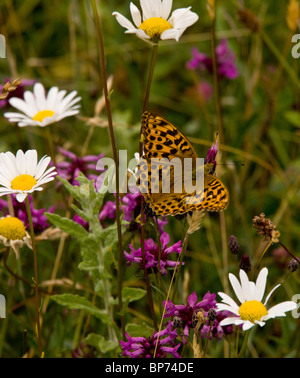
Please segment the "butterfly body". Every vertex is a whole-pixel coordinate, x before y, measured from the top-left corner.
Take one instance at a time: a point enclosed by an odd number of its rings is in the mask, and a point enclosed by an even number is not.
[[[141,160],[140,169],[140,177],[138,184],[147,204],[155,214],[165,216],[169,215],[178,216],[199,210],[216,211],[220,211],[227,208],[229,201],[229,194],[227,189],[220,180],[213,175],[214,168],[214,164],[205,164],[202,171],[203,175],[203,184],[200,188],[196,186],[194,190],[186,191],[183,182],[184,178],[189,177],[191,181],[191,185],[195,186],[196,180],[199,175],[200,169],[198,165],[199,158],[194,148],[189,141],[179,129],[164,118],[157,114],[149,112],[144,112],[142,119],[142,132],[144,152]],[[189,161],[189,165],[185,162]]]

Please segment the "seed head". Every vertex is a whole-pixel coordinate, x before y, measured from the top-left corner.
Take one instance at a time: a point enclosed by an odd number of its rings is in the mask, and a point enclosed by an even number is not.
[[[231,235],[229,239],[228,246],[230,251],[233,255],[237,255],[239,250],[239,245],[237,239],[234,235]]]
[[[264,213],[261,213],[260,216],[255,216],[253,220],[252,219],[253,225],[253,226],[256,230],[258,234],[264,238],[264,241],[269,241],[278,239],[278,233],[274,234],[274,231],[276,231],[276,226],[272,223],[270,219],[266,218]]]
[[[240,269],[244,270],[247,274],[248,273],[251,271],[252,267],[249,256],[245,254],[245,255],[242,256],[241,260],[239,265]]]
[[[289,268],[290,272],[294,272],[298,269],[299,265],[298,261],[296,259],[292,259],[289,263],[288,266],[288,270]]]

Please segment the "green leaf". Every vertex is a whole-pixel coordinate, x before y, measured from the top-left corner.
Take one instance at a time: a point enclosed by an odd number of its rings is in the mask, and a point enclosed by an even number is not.
[[[153,327],[150,326],[144,322],[142,322],[138,324],[132,323],[127,323],[126,328],[126,333],[127,333],[132,337],[138,337],[140,336],[145,337],[147,338],[152,336],[154,332],[154,331]]]
[[[50,222],[61,230],[78,239],[88,238],[88,232],[82,226],[75,222],[67,218],[59,216],[60,215],[49,213],[45,213]]]
[[[57,303],[63,306],[65,306],[71,309],[82,310],[83,310],[99,319],[103,322],[107,324],[112,322],[112,320],[108,314],[104,310],[100,310],[89,301],[86,299],[78,295],[68,294],[61,294],[57,295],[53,295],[51,298],[53,300]]]
[[[110,340],[106,340],[102,335],[99,335],[94,333],[90,333],[84,340],[87,344],[94,347],[98,349],[103,353],[106,353],[110,351],[113,351],[120,348],[118,339],[114,341]]]
[[[285,113],[285,118],[292,124],[297,127],[300,127],[300,113],[296,111],[289,111]]]
[[[145,296],[146,295],[146,291],[142,289],[138,288],[124,287],[122,290],[122,298],[123,302],[128,302],[128,303],[139,300]]]

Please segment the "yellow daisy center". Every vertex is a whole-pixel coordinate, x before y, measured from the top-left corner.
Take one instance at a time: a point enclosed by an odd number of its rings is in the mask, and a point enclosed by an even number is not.
[[[143,30],[152,40],[159,40],[161,35],[165,30],[170,29],[172,28],[171,24],[166,20],[160,17],[152,17],[142,22],[139,28]]]
[[[255,300],[250,300],[252,301],[247,301],[242,304],[239,309],[239,314],[242,320],[247,320],[253,323],[257,320],[258,322],[264,316],[268,314],[268,312],[265,306],[260,302]]]
[[[26,230],[23,222],[17,218],[15,217],[5,217],[7,218],[0,219],[0,235],[10,240],[20,240],[24,238],[26,234]]]
[[[12,180],[11,184],[11,188],[14,190],[28,191],[29,190],[37,183],[36,179],[32,176],[27,174],[23,174],[21,175],[16,177]]]
[[[35,114],[35,116],[33,118],[34,121],[42,122],[46,117],[51,117],[56,113],[51,110],[42,110]]]

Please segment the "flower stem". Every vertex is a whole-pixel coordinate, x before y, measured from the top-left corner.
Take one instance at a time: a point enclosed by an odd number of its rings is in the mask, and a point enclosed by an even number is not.
[[[237,358],[241,358],[244,354],[247,347],[249,337],[250,333],[250,330],[249,330],[245,332],[243,343],[240,351],[237,355]]]
[[[142,198],[141,205],[141,244],[142,264],[144,272],[146,288],[147,290],[148,303],[151,315],[153,320],[153,324],[156,332],[157,330],[157,323],[154,309],[152,293],[147,270],[145,265],[146,265],[144,245],[144,240],[145,236],[144,229],[144,218],[145,220],[144,211],[144,198]],[[158,49],[158,44],[153,45],[153,46],[149,72],[146,89],[143,107],[143,114],[148,107],[151,86]],[[141,157],[143,153],[142,130],[140,131],[139,150],[139,156]]]
[[[122,258],[123,254],[122,247],[122,235],[120,214],[119,177],[119,168],[118,151],[117,153],[112,117],[107,82],[107,78],[104,45],[101,27],[101,21],[97,11],[96,0],[91,0],[92,7],[95,23],[98,36],[100,53],[100,61],[102,78],[106,109],[108,121],[110,138],[112,147],[113,156],[115,161],[116,171],[116,216],[118,239],[118,277],[117,281],[118,293],[118,302],[120,314],[122,333],[124,336],[125,328],[125,324],[124,315],[122,315],[122,309],[123,305],[122,298]]]
[[[42,345],[41,330],[40,323],[39,302],[39,297],[38,276],[38,268],[37,253],[35,241],[33,224],[32,219],[31,211],[29,201],[27,196],[25,200],[26,207],[28,219],[30,227],[30,229],[32,245],[34,260],[34,274],[35,300],[36,318],[37,336],[38,340],[39,352],[39,356],[41,357],[43,352],[42,351]]]
[[[153,45],[152,54],[150,65],[150,67],[147,84],[145,96],[144,101],[143,109],[143,113],[147,110],[148,106],[149,98],[150,94],[150,90],[153,77],[154,69],[157,55],[158,49],[158,44],[154,44],[156,45]]]
[[[299,263],[300,263],[300,262],[299,258],[295,256],[284,246],[282,242],[279,241],[279,243],[285,250],[289,255]]]
[[[55,149],[53,139],[53,137],[50,129],[51,125],[46,127],[47,138],[48,140],[50,151],[50,155],[53,162],[56,167],[56,162]]]
[[[208,344],[208,343],[210,336],[213,324],[213,322],[210,322],[210,326],[209,330],[205,344],[203,352],[203,359],[205,356],[207,350]]]
[[[261,37],[263,41],[268,47],[270,50],[276,57],[280,63],[282,67],[283,67],[293,83],[298,87],[299,90],[300,86],[300,81],[292,67],[289,64],[287,60],[283,54],[281,53],[273,42],[271,38],[262,30],[260,34]]]
[[[178,269],[177,266],[175,267],[176,277],[173,289],[172,299],[171,297],[172,302],[174,302],[177,292],[177,288],[180,274],[181,266],[182,268],[183,261],[185,254],[187,246],[189,235],[189,233],[186,233],[182,246],[180,254],[180,259]]]
[[[3,260],[3,265],[8,272],[16,279],[21,281],[30,287],[32,287],[32,284],[22,277],[13,272],[7,264],[7,260],[9,255],[10,249],[10,247],[6,247],[6,251]]]

